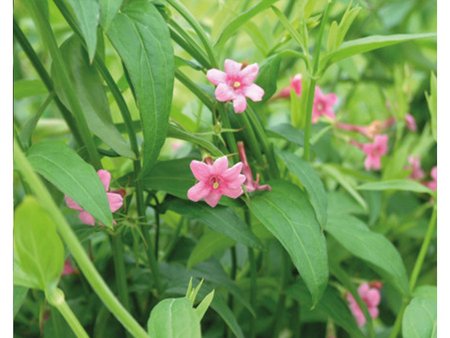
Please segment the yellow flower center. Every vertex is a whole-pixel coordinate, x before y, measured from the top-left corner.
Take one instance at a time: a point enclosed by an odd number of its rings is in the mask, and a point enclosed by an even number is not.
[[[213,184],[213,189],[218,189],[219,187],[219,182],[215,181]]]
[[[236,81],[233,83],[233,87],[235,88],[239,88],[241,85],[242,84],[238,81]]]

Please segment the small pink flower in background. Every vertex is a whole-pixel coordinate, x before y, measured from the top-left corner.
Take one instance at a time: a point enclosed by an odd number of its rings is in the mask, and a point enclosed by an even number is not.
[[[362,283],[358,289],[358,293],[362,300],[366,303],[370,316],[374,319],[378,317],[379,313],[378,306],[381,300],[380,287],[376,287],[379,285],[370,285],[367,283]],[[362,327],[366,324],[366,319],[363,312],[352,295],[349,293],[347,293],[347,299],[349,307],[357,322],[358,326]]]
[[[434,191],[438,190],[437,189],[437,166],[433,167],[430,173],[430,175],[432,178],[432,180],[426,183],[427,187]]]
[[[312,120],[313,123],[317,123],[317,122],[321,116],[326,116],[334,120],[336,116],[333,107],[337,102],[337,96],[335,93],[325,94],[322,91],[319,86],[316,86],[315,91],[314,101],[313,105]]]
[[[73,266],[69,258],[68,258],[65,260],[64,267],[62,274],[63,276],[68,275],[78,274],[80,272],[75,268]]]
[[[243,194],[242,184],[245,182],[245,176],[241,174],[243,164],[239,162],[230,168],[228,168],[228,160],[226,156],[222,156],[213,162],[210,158],[205,159],[206,163],[199,161],[193,160],[190,165],[192,173],[199,182],[189,189],[187,195],[190,200],[197,202],[203,199],[206,203],[212,207],[216,206],[223,195],[227,196],[234,199],[237,198]]]
[[[259,70],[258,64],[254,63],[243,68],[241,63],[239,63],[230,59],[226,59],[224,63],[225,72],[215,69],[208,70],[207,75],[208,80],[213,84],[217,86],[215,92],[215,96],[218,101],[223,102],[232,101],[234,109],[236,113],[241,113],[245,111],[247,106],[246,98],[249,98],[255,102],[261,101],[264,94],[264,90],[254,83],[258,74]]]
[[[414,132],[417,131],[417,127],[415,119],[412,114],[407,114],[405,118],[406,125],[409,130]]]
[[[254,181],[252,171],[247,160],[244,144],[243,142],[238,142],[237,144],[240,158],[242,163],[243,163],[243,169],[242,171],[246,179],[245,182],[246,191],[251,192],[259,190],[261,191],[266,190],[270,191],[271,187],[268,185],[260,185],[259,183],[260,177],[258,173],[255,180]]]
[[[115,212],[123,206],[123,200],[122,193],[120,190],[117,192],[110,192],[110,188],[111,174],[106,170],[98,170],[97,173],[103,185],[106,192],[109,205],[111,212]],[[78,205],[74,200],[67,196],[65,196],[65,200],[66,204],[69,208],[74,210],[79,211],[79,218],[84,224],[91,225],[95,225],[95,220],[93,216]]]
[[[408,161],[410,165],[406,167],[406,169],[411,170],[410,178],[416,180],[421,180],[425,175],[421,167],[420,159],[418,157],[414,156],[409,156]]]
[[[362,148],[361,148],[366,155],[366,158],[364,163],[366,170],[372,170],[370,169],[379,170],[381,167],[381,157],[387,153],[388,147],[388,135],[377,135],[374,139],[374,143],[362,144]]]
[[[293,89],[297,96],[300,96],[302,91],[302,78],[301,74],[296,74],[291,80],[290,85],[280,90],[280,91],[274,98],[274,99],[281,98],[290,98],[290,93]]]
[[[362,125],[358,125],[348,124],[340,122],[336,123],[337,127],[343,130],[357,132],[366,137],[370,139],[374,139],[376,135],[380,134],[386,129],[393,125],[395,123],[395,119],[391,117],[389,119],[382,121],[378,120],[374,120],[373,122],[366,126]]]

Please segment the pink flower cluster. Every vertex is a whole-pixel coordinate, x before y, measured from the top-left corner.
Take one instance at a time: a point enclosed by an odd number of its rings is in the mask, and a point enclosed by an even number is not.
[[[350,143],[354,145],[360,149],[366,154],[366,158],[364,162],[365,169],[369,171],[370,170],[379,170],[381,167],[381,158],[387,153],[388,149],[388,135],[376,135],[372,143],[360,143],[353,140]]]
[[[414,180],[418,181],[426,186],[435,192],[437,189],[437,167],[435,166],[431,169],[430,173],[431,181],[421,181],[426,176],[421,166],[419,157],[415,156],[409,156],[408,161],[409,165],[404,168],[407,170],[411,170],[409,177]]]
[[[382,283],[376,282],[370,284],[366,283],[361,284],[358,288],[358,293],[361,298],[367,306],[370,316],[374,319],[378,317],[379,313],[378,306],[381,300],[380,288]],[[354,297],[349,293],[347,293],[347,299],[349,307],[359,326],[361,327],[365,325],[366,319],[362,310],[359,306]]]
[[[98,170],[97,173],[105,189],[109,205],[111,212],[115,212],[121,208],[123,204],[123,198],[121,192],[110,192],[110,188],[111,174],[106,170]],[[95,220],[93,216],[82,208],[72,199],[68,196],[65,196],[65,201],[67,206],[71,209],[75,210],[79,212],[79,218],[84,224],[91,225],[95,225]]]

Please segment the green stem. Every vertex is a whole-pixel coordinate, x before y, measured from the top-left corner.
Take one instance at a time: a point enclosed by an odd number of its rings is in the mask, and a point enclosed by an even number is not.
[[[403,315],[406,308],[409,302],[407,299],[403,300],[402,306],[398,314],[396,319],[392,330],[389,336],[389,338],[396,338],[398,335],[400,331],[402,323]]]
[[[308,92],[306,108],[306,118],[304,140],[304,159],[309,161],[310,157],[310,143],[312,123],[312,114],[314,98],[316,82],[317,80],[320,61],[320,55],[323,36],[329,13],[331,6],[331,2],[328,0],[321,22],[318,38],[316,42],[315,51],[313,61],[313,68],[311,73],[311,77],[308,88]]]
[[[111,242],[111,246],[113,255],[113,259],[115,268],[115,273],[119,299],[127,310],[130,311],[130,306],[126,273],[124,258],[123,242],[122,241],[121,234],[115,234],[110,236]]]
[[[254,249],[248,246],[248,253],[250,268],[250,304],[252,308],[256,311],[257,291],[257,272],[255,256]],[[249,333],[249,338],[253,338],[256,336],[255,317],[251,315],[249,326],[250,326]],[[249,209],[245,207],[244,212],[245,220],[249,228],[251,228],[251,215]]]
[[[148,338],[147,333],[126,310],[111,291],[94,266],[77,237],[42,182],[33,169],[15,140],[14,141],[14,154],[16,166],[24,178],[29,184],[34,194],[39,200],[41,204],[48,212],[55,221],[58,231],[82,272],[95,292],[110,311],[134,337],[143,338]]]
[[[280,293],[278,303],[275,311],[275,315],[273,324],[273,328],[272,337],[277,337],[282,327],[283,321],[285,317],[285,309],[286,295],[284,291],[286,290],[289,281],[290,275],[290,268],[291,262],[287,252],[283,250],[282,272],[280,285],[281,285],[280,289]]]
[[[65,300],[64,293],[59,289],[55,289],[50,292],[46,292],[46,296],[50,304],[56,308],[61,314],[69,325],[72,330],[78,338],[90,338],[75,315],[70,308]]]

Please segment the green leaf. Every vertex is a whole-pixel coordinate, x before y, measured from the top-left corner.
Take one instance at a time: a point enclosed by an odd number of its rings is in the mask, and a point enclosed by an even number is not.
[[[278,152],[278,154],[282,159],[291,173],[297,177],[305,188],[308,194],[310,203],[314,209],[317,219],[322,227],[324,227],[327,221],[327,208],[328,204],[327,197],[324,186],[320,178],[314,169],[305,161],[293,154],[286,152]]]
[[[408,191],[420,193],[426,193],[433,194],[432,190],[421,184],[415,181],[407,179],[394,179],[396,180],[391,180],[375,182],[369,182],[361,185],[356,189],[361,190],[381,191],[388,190],[393,190]]]
[[[342,44],[347,33],[354,20],[355,20],[359,13],[361,9],[360,7],[352,7],[350,4],[349,6],[345,12],[339,24],[338,30],[336,38],[336,45],[335,43],[336,48]]]
[[[211,307],[223,320],[237,338],[243,338],[245,337],[239,324],[234,314],[227,305],[225,301],[220,297],[216,296],[212,302]]]
[[[182,158],[178,159],[157,162],[151,170],[144,174],[142,181],[145,189],[152,190],[163,191],[182,199],[187,199],[187,190],[195,184],[195,180],[190,169],[190,162],[194,159],[190,158]]]
[[[36,280],[41,290],[47,290],[56,286],[63,270],[64,264],[64,248],[60,238],[56,231],[56,226],[45,210],[40,206],[35,198],[31,197],[26,197],[16,210],[14,220],[14,249],[17,260],[21,270],[32,278]]]
[[[359,328],[346,302],[334,288],[327,286],[327,287],[322,297],[314,310],[324,313],[332,319],[336,324],[344,329],[353,337],[365,337]],[[304,307],[305,311],[312,306],[312,300],[305,285],[300,281],[290,286],[286,291],[287,295],[299,301]]]
[[[377,49],[401,43],[420,39],[433,38],[437,37],[435,33],[422,33],[420,34],[401,34],[382,36],[370,36],[345,42],[336,50],[325,55],[322,61],[324,65],[327,64],[331,64],[352,56],[368,52]]]
[[[355,256],[371,264],[375,271],[387,280],[391,282],[402,294],[408,294],[408,280],[405,267],[399,253],[392,243],[387,238],[380,234],[373,232],[360,220],[352,216],[344,215],[339,215],[335,217],[330,216],[327,223],[325,230],[347,250]]]
[[[277,89],[277,81],[274,81],[274,79],[278,78],[278,73],[280,68],[281,56],[278,54],[272,56],[265,60],[263,64],[261,65],[260,69],[256,83],[264,89],[264,95],[263,99],[259,104],[263,103],[270,99]]]
[[[215,44],[215,48],[221,48],[226,42],[230,38],[239,30],[239,28],[256,15],[270,7],[273,4],[279,0],[262,0],[262,1],[236,17],[230,22],[226,26],[226,27],[222,32],[218,38]]]
[[[430,79],[430,93],[425,93],[428,106],[430,114],[431,122],[431,128],[434,139],[437,141],[437,82],[436,75],[432,72]]]
[[[148,323],[148,332],[151,338],[201,338],[201,330],[199,317],[193,308],[191,303],[184,297],[182,298],[177,298],[165,299],[160,302],[152,309]]]
[[[204,316],[214,297],[214,295],[215,291],[213,290],[205,297],[197,307],[195,310],[199,320],[201,320]]]
[[[280,242],[288,252],[295,266],[299,272],[312,295],[313,305],[317,303],[326,286],[328,278],[328,262],[325,238],[316,219],[313,209],[308,200],[306,193],[296,186],[286,181],[275,181],[270,183],[272,191],[257,195],[247,202],[251,211],[256,217]]]
[[[66,195],[70,197],[95,218],[107,226],[112,226],[112,217],[104,187],[93,167],[80,158],[73,150],[62,143],[51,141],[34,144],[27,153],[28,160],[36,171]]]
[[[17,313],[18,313],[26,298],[28,292],[28,288],[14,285],[13,290],[13,317],[15,317]]]
[[[89,64],[88,56],[85,52],[81,42],[76,36],[72,36],[63,43],[60,48],[63,57],[69,77],[75,89],[77,97],[83,108],[83,112],[90,129],[97,136],[119,154],[125,157],[131,158],[135,157],[128,144],[117,129],[112,120],[109,105],[104,86],[95,66]],[[55,67],[52,67],[52,78],[54,79],[55,89],[59,97],[66,106],[70,109],[64,90],[64,81]]]
[[[92,0],[86,0],[82,1],[76,0],[65,0],[70,6],[73,12],[75,19],[83,37],[85,41],[87,48],[89,59],[92,63],[93,57],[94,59],[97,43],[97,27],[99,22],[100,10],[99,6],[98,1]]]
[[[150,169],[155,163],[166,137],[168,128],[170,108],[173,94],[174,74],[174,58],[169,31],[165,21],[153,4],[146,1],[137,0],[128,3],[114,18],[107,32],[108,36],[124,63],[131,80],[142,122],[144,138],[143,155],[144,160],[143,167],[143,173]]]
[[[190,268],[197,264],[206,260],[218,253],[232,246],[236,242],[227,236],[226,236],[216,232],[206,232],[200,239],[194,248],[190,255],[187,263],[187,267]]]
[[[290,124],[286,123],[282,123],[269,128],[269,131],[277,136],[285,139],[301,147],[305,146],[304,145],[304,132],[295,128]]]
[[[218,232],[238,242],[250,247],[261,248],[262,245],[258,238],[251,232],[247,226],[236,214],[231,208],[220,206],[213,208],[203,203],[195,203],[188,201],[176,200],[170,203],[170,209],[190,219],[202,222],[214,231]]]
[[[100,22],[105,32],[106,31],[107,31],[112,21],[118,12],[124,0],[99,0],[100,10]]]
[[[437,337],[437,291],[435,286],[422,286],[416,290],[414,297],[406,308],[403,318],[402,329],[403,338],[433,338]]]
[[[19,80],[14,82],[14,99],[19,100],[25,98],[41,95],[47,94],[48,91],[42,80],[38,79],[28,80]]]

